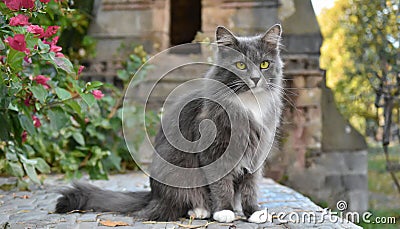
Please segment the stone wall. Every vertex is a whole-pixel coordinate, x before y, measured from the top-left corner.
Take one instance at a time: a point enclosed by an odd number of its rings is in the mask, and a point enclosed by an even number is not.
[[[332,209],[338,200],[346,200],[349,204],[349,210],[366,211],[368,206],[366,145],[361,135],[345,121],[337,110],[329,89],[325,87],[324,71],[319,68],[320,47],[322,43],[322,38],[310,1],[298,0],[202,0],[202,28],[204,35],[213,38],[216,25],[223,25],[238,34],[245,35],[263,32],[270,26],[280,21],[283,26],[283,58],[285,63],[286,93],[287,106],[284,112],[281,130],[279,138],[280,144],[279,149],[271,155],[267,164],[266,175],[272,177],[321,202],[327,202]],[[112,77],[118,65],[113,62],[112,54],[122,42],[131,42],[142,43],[153,53],[169,47],[170,0],[102,0],[96,0],[96,16],[89,33],[99,40],[97,59],[92,62],[89,75]],[[152,107],[160,107],[167,94],[180,83],[200,74],[200,72],[189,74],[178,74],[186,77],[166,78],[161,81],[150,102]],[[144,94],[154,82],[156,76],[163,71],[163,64],[168,64],[185,59],[185,55],[170,53],[169,63],[162,63],[137,90],[135,97],[139,100],[144,101]],[[145,145],[141,149],[144,163],[151,157],[151,149]]]
[[[122,43],[129,44],[133,43],[142,44],[152,52],[163,50],[169,46],[169,0],[95,0],[94,14],[95,18],[92,22],[88,33],[97,40],[97,50],[96,61],[107,61],[113,58]]]

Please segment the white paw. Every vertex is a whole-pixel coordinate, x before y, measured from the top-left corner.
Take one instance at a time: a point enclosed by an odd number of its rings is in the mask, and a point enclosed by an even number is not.
[[[268,221],[268,222],[272,222],[272,215],[268,214],[269,213],[265,210],[261,210],[253,213],[248,219],[249,222],[254,223],[264,223]]]
[[[209,218],[210,216],[210,212],[203,208],[194,208],[196,209],[189,210],[188,213],[189,216],[193,216],[196,219],[202,219]]]
[[[213,214],[214,221],[215,220],[219,222],[226,223],[227,223],[231,222],[235,220],[235,215],[233,211],[229,210],[221,210],[223,211],[218,211]]]

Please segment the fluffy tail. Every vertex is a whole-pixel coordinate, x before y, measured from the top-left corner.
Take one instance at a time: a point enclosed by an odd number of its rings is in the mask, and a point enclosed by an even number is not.
[[[92,185],[74,182],[73,187],[60,192],[63,196],[58,199],[55,211],[58,213],[64,213],[76,210],[91,210],[99,212],[109,212],[132,213],[142,210],[151,200],[151,196],[150,192],[118,192],[103,190]]]

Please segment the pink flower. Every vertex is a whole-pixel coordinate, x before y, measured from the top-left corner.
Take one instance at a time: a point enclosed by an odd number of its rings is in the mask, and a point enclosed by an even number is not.
[[[30,106],[32,103],[32,99],[33,95],[30,91],[26,96],[25,101],[24,99],[24,103],[26,106]]]
[[[44,37],[48,38],[56,34],[58,30],[61,27],[57,26],[49,26],[46,30],[44,34]]]
[[[48,80],[49,82],[50,78],[42,75],[39,75],[37,76],[34,78],[33,77],[33,81],[35,81],[39,84],[43,85],[45,89],[49,89],[50,87],[47,83]]]
[[[29,18],[30,17],[20,14],[16,16],[11,18],[9,24],[9,25],[14,26],[21,26],[30,25],[29,20],[28,22]]]
[[[26,142],[27,138],[27,132],[28,131],[24,130],[21,135],[22,141],[22,143]]]
[[[29,54],[29,49],[26,48],[26,44],[25,37],[23,34],[15,34],[14,37],[7,37],[5,40],[5,42],[9,44],[11,48],[12,48],[18,51],[24,52],[27,54]]]
[[[41,27],[37,25],[29,25],[27,28],[27,32],[37,35],[39,35],[38,37],[42,38],[44,35],[44,29]]]
[[[32,9],[34,8],[34,0],[4,0],[4,2],[9,9],[14,10],[20,10],[21,8]]]
[[[62,50],[62,47],[56,45],[57,41],[58,43],[59,36],[55,36],[50,42],[45,40],[44,39],[43,43],[50,45],[50,51],[58,53],[59,52]],[[59,53],[59,56],[63,55],[62,56],[64,55],[62,54],[60,55]]]
[[[54,45],[57,44],[58,40],[59,40],[59,36],[55,36],[51,41],[45,40],[43,40],[43,43],[50,45]]]
[[[34,0],[20,0],[22,7],[28,9],[33,9],[34,7]]]
[[[30,106],[30,98],[29,97],[24,100],[24,104],[27,106]]]
[[[37,116],[33,115],[32,114],[33,123],[36,128],[39,128],[41,126],[41,122],[39,118]]]
[[[21,2],[17,0],[4,0],[5,5],[10,9],[13,10],[19,10],[21,7]]]
[[[60,58],[65,57],[63,53],[59,52],[58,51],[55,55],[55,57],[59,57]]]
[[[81,65],[78,70],[78,77],[80,75],[85,67],[86,66]]]
[[[50,2],[50,0],[41,0],[39,1],[46,4]]]
[[[56,53],[61,51],[62,49],[62,47],[52,44],[50,44],[50,51],[55,52],[56,52]]]
[[[26,56],[25,55],[24,60],[25,62],[29,64],[33,63],[32,62],[32,59],[30,57]]]
[[[102,98],[103,96],[104,98],[104,93],[103,95],[102,91],[98,90],[93,90],[92,93],[96,100],[97,99],[98,100]]]
[[[59,37],[60,36],[55,36],[50,43],[55,45],[56,44],[58,43]]]

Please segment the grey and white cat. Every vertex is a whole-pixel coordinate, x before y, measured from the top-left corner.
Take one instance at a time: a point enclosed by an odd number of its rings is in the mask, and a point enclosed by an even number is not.
[[[172,126],[161,128],[155,139],[155,153],[164,160],[174,165],[185,168],[201,168],[215,162],[221,158],[225,159],[219,165],[217,170],[229,172],[216,181],[214,172],[198,172],[194,175],[183,176],[172,171],[159,160],[154,160],[150,170],[152,174],[177,180],[196,180],[205,181],[208,185],[182,188],[172,186],[150,177],[151,192],[116,192],[100,189],[88,184],[74,183],[74,187],[63,191],[56,205],[56,212],[61,213],[77,210],[109,211],[127,213],[142,219],[165,221],[177,220],[181,217],[192,215],[199,219],[210,218],[220,222],[231,222],[235,220],[234,210],[241,209],[250,222],[263,223],[268,219],[265,211],[260,209],[257,202],[257,180],[262,174],[262,164],[274,140],[276,127],[279,123],[282,105],[282,62],[280,58],[280,50],[281,26],[277,24],[268,29],[264,34],[251,37],[240,37],[234,35],[224,27],[217,27],[216,38],[218,46],[217,61],[218,66],[211,67],[205,78],[220,82],[230,90],[223,91],[220,87],[209,85],[194,91],[176,103],[181,105],[191,97],[196,98],[185,105],[180,113],[178,130],[189,141],[196,141],[202,137],[198,127],[203,120],[212,120],[216,129],[215,138],[210,146],[198,153],[188,153],[178,149],[168,141],[166,134],[174,134]],[[172,113],[166,112],[162,118],[162,122],[168,123],[172,122]],[[212,100],[223,101],[224,106]],[[228,157],[223,157],[228,148]],[[247,128],[236,128],[239,124]],[[229,108],[229,115],[225,107]]]

